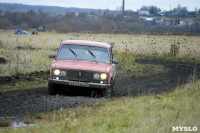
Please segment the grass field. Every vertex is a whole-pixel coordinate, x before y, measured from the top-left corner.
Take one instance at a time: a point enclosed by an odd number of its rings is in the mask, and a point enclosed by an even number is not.
[[[89,133],[98,132],[114,132],[118,133],[125,132],[172,132],[172,126],[194,126],[198,127],[198,132],[200,128],[199,118],[200,114],[199,109],[200,111],[200,81],[197,82],[184,85],[173,89],[173,92],[156,95],[142,96],[131,98],[121,98],[102,103],[96,103],[88,105],[84,105],[76,108],[66,109],[61,109],[52,113],[42,114],[38,114],[33,117],[22,120],[26,123],[34,123],[39,124],[38,126],[13,129],[0,130],[0,132],[27,133],[28,132],[35,133],[52,132],[50,133],[63,132],[85,132]],[[140,73],[140,69],[147,70],[152,69],[151,73],[157,73],[167,71],[164,66],[155,65],[144,66],[140,64],[134,63],[135,58],[142,58],[168,60],[174,60],[185,59],[185,61],[197,61],[200,56],[200,38],[191,36],[157,36],[139,35],[117,34],[99,34],[77,33],[62,34],[52,33],[39,33],[39,35],[14,35],[12,31],[0,31],[0,56],[8,60],[7,64],[0,64],[0,75],[12,75],[18,73],[26,73],[34,71],[49,70],[52,60],[48,58],[49,53],[55,53],[54,49],[58,47],[62,41],[69,39],[89,40],[106,42],[114,44],[115,57],[121,62],[118,66],[119,73],[127,75],[131,70],[131,73],[137,72],[138,76],[145,75]],[[12,90],[17,87],[23,89],[24,83],[17,83],[15,87],[9,86],[4,86],[5,91],[6,89]],[[21,46],[27,49],[25,50],[16,50],[15,46]],[[9,121],[5,121],[0,124],[9,124]],[[26,85],[31,86],[35,83],[26,83]],[[34,50],[30,50],[33,48],[37,48]],[[123,72],[127,70],[127,74]]]
[[[62,34],[54,33],[39,33],[39,35],[14,35],[12,31],[4,31],[0,30],[0,56],[8,60],[8,63],[4,64],[0,64],[0,75],[12,75],[16,73],[25,73],[35,71],[43,70],[45,71],[49,69],[52,59],[49,59],[48,56],[51,53],[56,53],[54,49],[59,47],[61,42],[65,40],[72,39],[98,41],[100,41],[114,44],[114,50],[117,53],[125,52],[129,52],[136,56],[139,55],[146,58],[147,57],[157,58],[160,57],[163,59],[168,58],[166,59],[171,60],[170,56],[176,57],[176,60],[179,60],[179,58],[188,58],[188,61],[193,60],[199,60],[200,54],[198,50],[200,47],[200,38],[191,36],[163,36],[141,35],[117,34],[99,34],[77,33]],[[15,47],[20,46],[27,48],[27,50],[16,50]],[[31,50],[32,48],[36,48],[35,50]]]

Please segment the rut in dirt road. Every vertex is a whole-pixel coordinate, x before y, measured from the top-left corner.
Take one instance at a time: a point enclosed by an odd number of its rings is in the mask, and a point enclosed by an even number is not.
[[[114,96],[118,97],[119,96],[136,96],[142,94],[146,94],[153,93],[157,94],[167,90],[175,86],[176,86],[190,82],[195,81],[199,78],[200,78],[200,65],[192,64],[179,63],[169,62],[152,61],[148,60],[136,60],[137,63],[146,64],[153,64],[162,65],[170,69],[168,73],[161,74],[148,76],[149,77],[143,77],[135,78],[137,77],[127,78],[123,78],[123,81],[122,81],[118,79],[117,80],[115,84]]]

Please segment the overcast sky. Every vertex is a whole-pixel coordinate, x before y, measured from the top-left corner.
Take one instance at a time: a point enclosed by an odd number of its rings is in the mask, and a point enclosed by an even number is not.
[[[16,3],[34,5],[44,5],[68,7],[89,8],[100,9],[108,9],[113,10],[120,9],[122,4],[122,0],[0,0],[0,3]],[[140,7],[144,5],[148,6],[153,5],[158,7],[162,9],[163,10],[169,10],[171,5],[171,9],[175,8],[179,3],[183,8],[183,6],[188,8],[188,10],[190,10],[194,11],[196,7],[197,8],[200,9],[200,0],[125,0],[125,8],[126,10],[129,9],[136,11],[136,10],[142,8]]]

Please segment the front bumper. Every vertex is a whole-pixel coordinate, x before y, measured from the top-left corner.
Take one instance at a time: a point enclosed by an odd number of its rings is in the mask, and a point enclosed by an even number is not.
[[[57,84],[64,85],[78,86],[83,87],[99,88],[101,88],[99,89],[103,88],[101,89],[108,88],[112,85],[110,84],[104,84],[98,83],[94,83],[88,82],[90,83],[86,82],[88,83],[82,82],[78,82],[77,80],[77,82],[66,80],[61,80],[53,79],[49,78],[48,81],[49,79],[49,83]]]

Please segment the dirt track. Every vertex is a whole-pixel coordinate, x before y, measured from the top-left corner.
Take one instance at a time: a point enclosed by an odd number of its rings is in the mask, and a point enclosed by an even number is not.
[[[83,91],[78,90],[73,92],[68,92],[63,95],[54,96],[50,96],[47,91],[47,88],[38,88],[33,90],[18,91],[2,94],[0,94],[0,120],[10,118],[14,119],[18,119],[22,118],[26,116],[31,116],[37,113],[46,112],[56,109],[74,107],[84,104],[88,104],[94,102],[110,100],[106,98],[90,98],[90,92],[82,93]],[[181,63],[163,62],[143,60],[138,60],[135,62],[141,63],[148,64],[146,63],[153,64],[158,64],[170,68],[170,70],[168,73],[157,75],[153,75],[146,77],[135,78],[135,77],[128,78],[124,77],[125,78],[117,77],[116,81],[113,94],[114,98],[125,96],[136,96],[145,93],[160,93],[167,90],[172,87],[194,80],[198,79],[200,76],[200,65],[188,64]],[[11,77],[0,77],[0,88],[2,84],[16,82],[20,80],[32,80],[32,77],[42,76],[44,79],[48,77],[49,73],[42,72],[36,73],[31,76],[27,75],[18,76],[10,78]]]
[[[165,66],[165,67],[170,69],[170,71],[168,73],[156,75],[152,75],[147,77],[143,77],[137,78],[134,77],[126,79],[126,82],[121,82],[118,80],[117,80],[115,89],[114,96],[119,96],[119,94],[121,94],[125,96],[136,96],[143,93],[149,94],[147,93],[160,93],[164,91],[168,90],[173,87],[176,86],[189,82],[197,80],[200,76],[200,65],[190,64],[179,63],[169,62],[150,61],[148,60],[136,60],[137,63],[146,64],[156,64]]]

